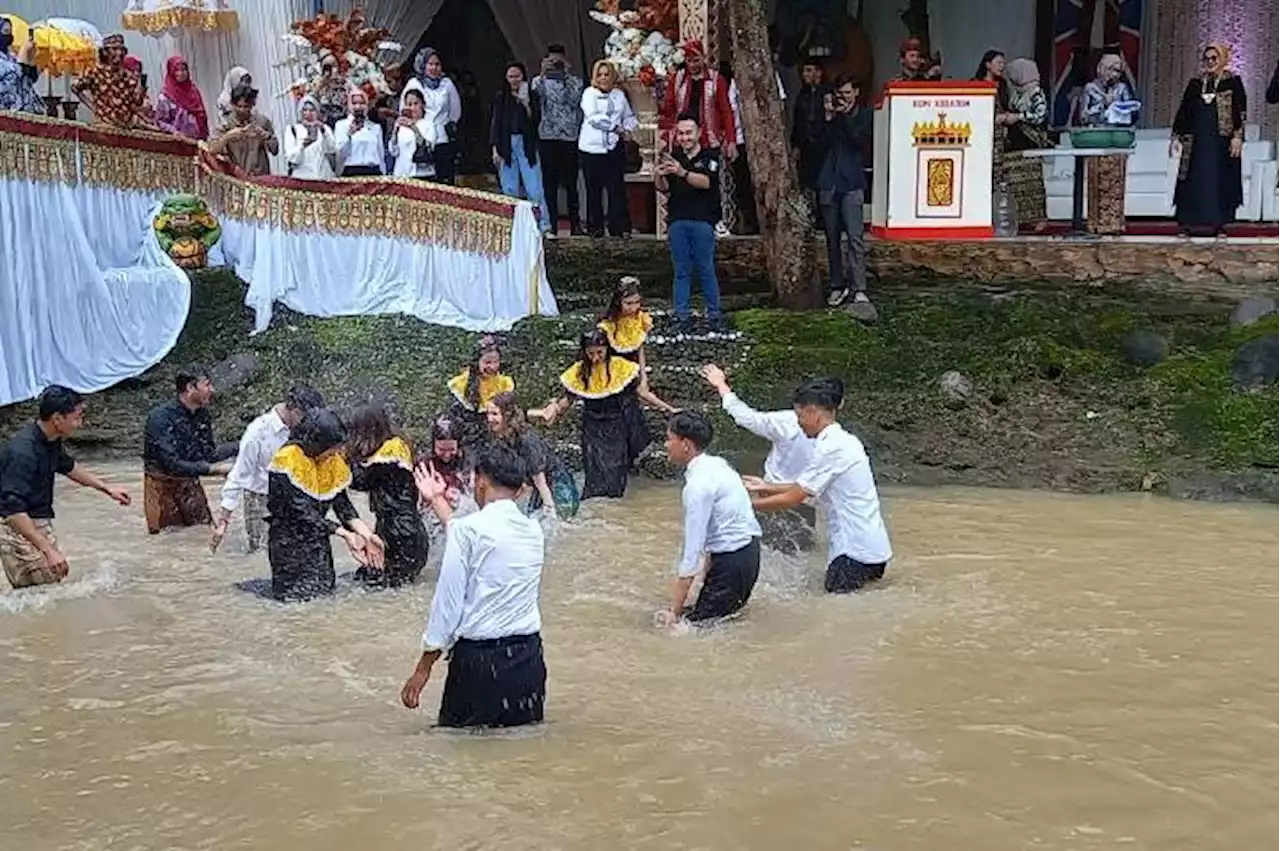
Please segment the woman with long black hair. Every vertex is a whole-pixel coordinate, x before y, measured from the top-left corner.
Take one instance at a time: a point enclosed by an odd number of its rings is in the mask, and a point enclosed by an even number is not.
[[[545,507],[551,507],[562,520],[576,515],[579,506],[580,496],[573,476],[547,441],[528,426],[516,394],[505,391],[492,399],[486,410],[491,440],[507,445],[518,453],[528,466],[533,493],[527,503],[527,513],[533,514]]]
[[[605,332],[596,327],[584,334],[580,340],[577,360],[559,378],[566,395],[553,400],[541,409],[529,410],[529,416],[543,419],[549,424],[570,407],[574,398],[582,401],[582,448],[585,477],[582,498],[604,497],[619,498],[624,496],[629,469],[651,439],[639,409],[638,398],[671,414],[677,410],[655,396],[639,380],[640,371],[637,363],[618,356],[612,350]]]
[[[365,404],[352,414],[347,443],[348,460],[353,466],[353,488],[369,493],[370,506],[376,517],[375,532],[386,544],[384,569],[380,571],[359,570],[356,577],[370,585],[394,587],[414,581],[426,564],[429,544],[427,530],[418,508],[418,495],[413,476],[414,456],[411,444],[393,425],[389,411],[384,404]]]
[[[640,387],[659,402],[656,406],[665,410],[673,408],[651,391],[648,380],[648,367],[645,344],[654,324],[650,314],[644,310],[639,279],[633,276],[623,276],[615,287],[608,305],[597,324],[597,328],[605,332],[613,351],[624,358],[636,362],[640,369],[639,377]],[[642,413],[637,405],[633,412],[642,419],[637,428],[644,428]]]
[[[449,380],[448,387],[453,400],[449,413],[463,427],[460,437],[466,449],[472,449],[486,434],[485,410],[493,397],[502,392],[513,392],[515,388],[514,380],[501,372],[501,350],[497,340],[493,337],[486,335],[479,340],[469,362],[458,375]]]
[[[382,540],[360,518],[346,491],[353,477],[342,453],[346,432],[341,420],[330,410],[324,408],[308,411],[288,442],[275,454],[268,470],[268,556],[272,574],[272,596],[283,601],[304,600],[334,592],[336,577],[329,538],[336,535],[344,540],[359,563],[371,569],[382,569],[385,548]],[[327,519],[331,509],[338,521]]]

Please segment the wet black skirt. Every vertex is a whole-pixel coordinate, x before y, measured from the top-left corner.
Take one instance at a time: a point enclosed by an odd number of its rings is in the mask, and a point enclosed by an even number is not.
[[[487,640],[459,639],[450,651],[448,669],[438,720],[440,726],[457,728],[480,727],[509,727],[541,722],[544,714],[546,674],[540,633]]]
[[[708,570],[698,597],[694,605],[685,615],[690,622],[707,621],[725,617],[735,613],[745,606],[758,579],[760,563],[760,538],[754,538],[748,545],[736,551],[710,554]]]

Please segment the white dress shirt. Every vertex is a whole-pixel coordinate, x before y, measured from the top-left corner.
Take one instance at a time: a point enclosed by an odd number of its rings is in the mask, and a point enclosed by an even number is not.
[[[490,503],[474,514],[452,520],[448,527],[445,550],[427,624],[423,636],[424,651],[447,651],[460,639],[483,640],[531,634],[540,632],[539,589],[544,557],[544,534],[538,522],[524,514],[512,499],[501,499]]]
[[[728,95],[736,129],[736,143],[740,148],[745,142],[745,130],[741,115],[740,102],[740,91],[736,84],[736,80],[731,80]],[[778,91],[779,99],[785,102],[788,97],[780,75],[775,72],[775,79]]]
[[[762,412],[752,408],[731,392],[722,397],[722,407],[739,426],[770,442],[771,448],[764,464],[764,480],[771,483],[795,483],[808,466],[813,455],[813,441],[803,433],[793,410]]]
[[[417,137],[409,127],[395,127],[389,146],[389,151],[395,158],[393,173],[394,177],[427,177],[435,175],[435,166],[431,164],[418,164],[413,162],[413,156],[417,147]],[[424,140],[430,145],[435,146],[443,140],[443,131],[427,118],[417,120],[415,125]]]
[[[274,455],[282,448],[289,438],[290,430],[273,407],[252,421],[243,434],[234,464],[223,485],[220,502],[222,508],[228,511],[235,511],[244,490],[265,496],[268,491],[268,468]]]
[[[384,137],[381,125],[367,117],[360,129],[354,133],[350,132],[354,120],[349,117],[337,121],[334,130],[334,139],[339,155],[339,173],[348,166],[361,167],[375,167],[381,172],[385,172]]]
[[[723,458],[703,453],[691,460],[686,468],[682,498],[684,513],[684,548],[677,570],[681,578],[692,577],[700,571],[702,553],[726,553],[740,550],[762,534],[748,493],[738,473]]]
[[[422,90],[424,97],[424,117],[436,126],[438,141],[434,144],[443,144],[449,141],[446,131],[446,124],[460,121],[462,110],[461,99],[453,81],[447,77],[442,77],[437,87],[433,89],[423,86]]]
[[[284,148],[285,161],[291,168],[289,176],[300,179],[323,180],[333,179],[335,174],[331,160],[337,149],[331,129],[327,125],[319,124],[317,139],[310,144],[306,144],[308,133],[306,126],[302,124],[294,124],[285,131]]]
[[[583,120],[579,133],[578,146],[580,151],[593,154],[606,154],[615,148],[620,141],[621,133],[634,131],[638,126],[637,119],[624,92],[616,87],[606,94],[593,86],[585,89],[581,101]]]
[[[818,499],[819,504],[825,511],[830,539],[828,564],[843,554],[863,564],[878,564],[888,562],[892,555],[889,539],[880,511],[878,495],[870,462],[863,445],[857,437],[847,432],[836,422],[825,428],[814,440],[814,454],[810,467],[795,481],[805,492]]]

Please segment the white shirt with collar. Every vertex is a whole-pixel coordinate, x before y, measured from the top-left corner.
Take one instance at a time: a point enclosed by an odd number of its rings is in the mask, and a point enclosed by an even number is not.
[[[247,490],[260,495],[266,495],[268,491],[268,468],[274,455],[282,448],[289,438],[290,430],[274,407],[253,420],[246,429],[240,441],[238,451],[234,464],[223,485],[220,502],[221,507],[228,511],[234,511],[239,503],[242,493]]]
[[[423,635],[424,651],[447,651],[460,639],[484,640],[534,634],[540,631],[539,589],[544,557],[544,535],[539,523],[525,515],[512,499],[500,499],[489,503],[477,512],[451,521],[447,532],[445,550],[426,628]]]
[[[762,412],[751,408],[734,393],[730,392],[722,397],[722,407],[739,426],[770,442],[771,447],[764,464],[764,480],[771,483],[795,483],[808,466],[813,455],[813,441],[804,434],[793,410]]]
[[[684,513],[684,549],[676,571],[681,578],[692,577],[700,571],[702,553],[726,553],[740,550],[762,534],[748,493],[739,474],[722,458],[703,453],[692,459],[686,467],[682,498]]]
[[[358,131],[352,132],[353,119],[348,117],[338,121],[334,128],[334,139],[339,155],[339,173],[348,166],[359,167],[376,167],[380,173],[385,173],[384,140],[383,130],[380,124],[367,117]]]
[[[881,514],[878,495],[870,462],[863,445],[856,436],[845,431],[839,423],[831,423],[814,440],[813,457],[809,466],[796,482],[805,492],[816,499],[825,512],[830,540],[828,564],[843,555],[863,564],[879,564],[888,562],[892,556],[888,534]]]

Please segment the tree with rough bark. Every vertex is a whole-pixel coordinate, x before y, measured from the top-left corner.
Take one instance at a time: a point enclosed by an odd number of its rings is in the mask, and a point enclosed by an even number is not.
[[[739,91],[741,120],[749,131],[745,134],[767,271],[773,293],[779,305],[791,310],[811,310],[822,306],[822,289],[816,275],[816,257],[810,204],[800,184],[790,153],[767,30],[767,20],[762,0],[727,0],[725,7],[729,14],[734,76]]]

